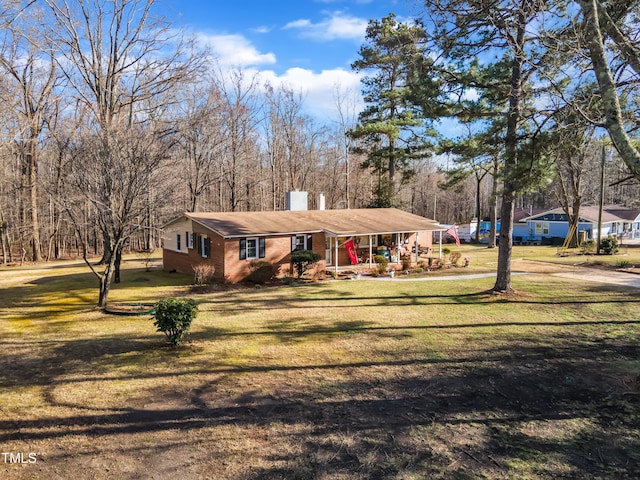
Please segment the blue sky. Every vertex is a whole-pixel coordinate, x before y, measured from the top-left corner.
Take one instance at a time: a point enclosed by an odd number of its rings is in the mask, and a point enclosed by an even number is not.
[[[353,94],[360,91],[360,76],[350,70],[350,65],[357,57],[359,47],[363,44],[368,21],[373,18],[379,19],[393,11],[401,19],[410,17],[419,8],[419,3],[412,0],[243,0],[234,1],[208,0],[160,0],[161,13],[165,14],[169,20],[193,33],[200,42],[210,48],[224,67],[239,67],[249,73],[257,73],[274,85],[283,84],[303,92],[308,109],[324,119],[332,117],[336,89]]]

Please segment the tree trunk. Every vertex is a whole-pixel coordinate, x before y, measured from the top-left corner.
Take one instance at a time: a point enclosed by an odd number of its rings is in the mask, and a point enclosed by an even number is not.
[[[37,167],[37,141],[38,131],[32,130],[25,142],[24,146],[25,152],[26,171],[28,176],[27,181],[27,186],[29,193],[29,197],[31,232],[30,245],[31,243],[32,261],[37,262],[42,260],[38,211]]]
[[[485,175],[479,176],[476,171],[476,209],[475,213],[477,222],[476,225],[476,230],[474,243],[479,244],[480,227],[481,213],[481,208],[480,204],[481,200],[481,183]]]
[[[492,291],[497,292],[513,292],[511,281],[511,266],[513,239],[514,206],[517,188],[515,175],[518,162],[518,130],[521,119],[522,81],[522,72],[525,56],[524,50],[525,36],[525,11],[520,11],[518,15],[517,35],[516,40],[510,85],[509,106],[507,117],[507,128],[505,144],[504,181],[501,214],[501,224],[496,281]]]
[[[100,284],[100,288],[98,306],[103,309],[106,308],[108,302],[108,298],[110,290],[110,286],[113,274],[113,262],[110,262],[102,275],[99,276]]]
[[[114,283],[119,284],[121,280],[120,277],[120,270],[122,258],[122,254],[123,246],[122,244],[117,247],[117,248],[115,252],[114,271]]]
[[[499,184],[498,183],[498,177],[499,161],[497,155],[494,159],[493,167],[492,180],[491,208],[490,215],[491,226],[489,236],[488,248],[496,248],[497,223],[497,201]]]
[[[605,126],[617,151],[635,178],[640,179],[640,152],[635,148],[625,130],[623,119],[615,82],[607,61],[596,5],[597,0],[578,0],[584,16],[589,50],[602,99],[602,103],[605,114]]]

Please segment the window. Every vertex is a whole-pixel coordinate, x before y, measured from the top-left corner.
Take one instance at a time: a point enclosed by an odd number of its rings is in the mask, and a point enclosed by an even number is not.
[[[297,235],[292,237],[291,240],[292,243],[291,248],[292,251],[305,250],[312,250],[312,234],[304,235]]]
[[[199,239],[200,239],[199,246],[199,252],[203,258],[206,258],[210,256],[210,240],[208,237],[204,236],[200,236]]]
[[[181,234],[178,233],[176,236],[176,248],[179,252],[181,249]]]
[[[211,240],[207,237],[202,235],[198,235],[196,240],[197,252],[200,255],[204,258],[210,257]]]
[[[359,240],[359,244],[356,240],[356,244],[357,242],[359,248],[369,247],[369,236],[360,236],[355,238]],[[378,236],[374,235],[375,236],[371,236],[372,244],[373,247],[376,247],[378,243]]]
[[[185,236],[187,247],[188,248],[193,249],[194,247],[194,234],[189,232],[186,232]]]
[[[536,222],[535,227],[535,233],[539,235],[541,234],[548,235],[549,233],[549,223],[547,222]]]
[[[239,246],[239,255],[241,260],[250,260],[260,258],[265,258],[266,254],[266,241],[264,237],[257,238],[253,237],[251,238],[246,238],[240,239]]]

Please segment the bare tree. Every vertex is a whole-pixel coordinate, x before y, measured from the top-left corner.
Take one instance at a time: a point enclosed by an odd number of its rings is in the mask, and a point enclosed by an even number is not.
[[[42,258],[40,235],[38,182],[39,144],[53,104],[57,101],[54,92],[59,80],[54,59],[55,52],[51,46],[46,44],[47,28],[44,24],[42,11],[33,7],[29,10],[29,16],[18,14],[2,32],[0,47],[0,68],[6,75],[6,79],[14,83],[18,101],[15,109],[17,133],[15,132],[14,150],[20,159],[25,188],[27,195],[28,214],[30,221],[30,242],[32,259],[39,262]]]
[[[122,249],[129,235],[138,228],[142,214],[137,207],[142,198],[147,198],[154,170],[160,159],[157,131],[148,125],[155,118],[154,110],[176,100],[168,93],[180,83],[196,76],[203,57],[191,55],[190,46],[164,20],[155,18],[152,13],[155,0],[117,0],[106,2],[99,0],[79,0],[73,3],[46,0],[56,25],[55,45],[62,53],[59,65],[80,102],[91,112],[90,130],[86,132],[81,142],[83,155],[76,155],[73,170],[77,176],[76,187],[92,205],[103,237],[105,268],[100,273],[89,263],[84,242],[85,260],[100,281],[99,307],[106,307],[113,272],[118,270]],[[80,218],[75,205],[66,204],[66,208],[80,234]],[[135,133],[139,139],[130,137]]]
[[[146,193],[152,184],[162,161],[166,156],[167,145],[159,141],[151,130],[145,130],[140,127],[132,127],[119,130],[112,128],[84,136],[72,156],[80,161],[73,162],[69,180],[73,182],[76,191],[81,192],[94,208],[94,215],[90,220],[96,222],[102,232],[105,232],[112,243],[106,246],[113,254],[110,261],[106,263],[104,270],[99,271],[89,262],[86,242],[82,242],[83,258],[100,281],[100,292],[98,304],[101,308],[106,306],[112,277],[117,274],[117,264],[116,257],[120,255],[127,239],[142,226],[134,221],[145,215],[146,207]],[[73,205],[65,204],[66,210],[72,219],[79,235],[83,232],[83,219],[78,209]]]
[[[247,77],[241,69],[231,70],[227,75],[221,72],[216,80],[218,89],[221,93],[221,119],[224,133],[227,138],[222,156],[221,177],[228,193],[227,205],[231,212],[238,210],[241,204],[248,202],[247,189],[251,190],[252,184],[261,181],[247,175],[252,165],[259,169],[259,160],[257,140],[258,134],[258,126],[262,119],[262,97],[259,93],[258,86],[258,77],[255,75]]]
[[[188,188],[188,211],[198,211],[199,201],[203,193],[220,181],[219,171],[221,158],[227,141],[222,116],[222,102],[221,93],[213,84],[206,88],[198,86],[186,92],[187,97],[181,102],[181,112],[176,138],[179,145],[178,151],[179,155],[178,162],[182,164],[181,173]]]
[[[580,216],[580,209],[584,202],[587,186],[591,183],[596,183],[592,172],[597,171],[595,161],[596,151],[593,139],[594,127],[590,125],[577,124],[568,119],[568,123],[558,125],[555,134],[556,141],[551,145],[550,152],[555,158],[556,178],[553,185],[553,192],[556,199],[563,209],[567,217],[569,225],[570,245],[574,247],[578,245],[578,228]]]

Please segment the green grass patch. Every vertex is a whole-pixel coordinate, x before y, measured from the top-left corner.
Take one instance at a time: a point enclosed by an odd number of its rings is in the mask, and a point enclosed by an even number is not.
[[[132,261],[123,269],[122,283],[113,287],[111,301],[149,303],[168,296],[192,296],[200,305],[188,342],[179,349],[169,349],[149,318],[108,315],[94,309],[98,287],[82,265],[53,268],[4,269],[0,274],[0,328],[2,346],[0,391],[2,451],[37,452],[39,460],[35,465],[4,465],[3,478],[54,478],[81,465],[88,478],[123,473],[130,477],[181,478],[187,465],[193,478],[625,478],[640,470],[640,416],[638,380],[640,313],[638,289],[615,287],[540,274],[514,276],[515,295],[491,295],[492,278],[428,282],[337,281],[282,288],[239,288],[205,294],[193,294],[189,277],[144,268]],[[493,261],[480,247],[465,246],[480,266]]]

